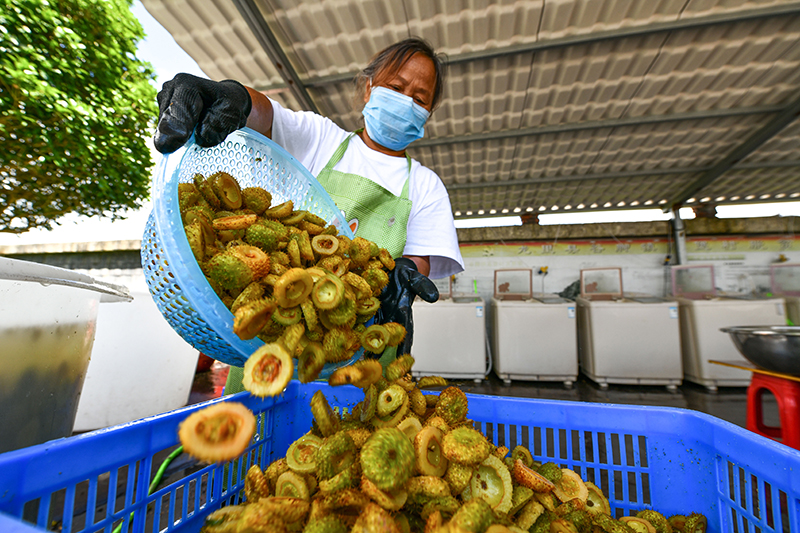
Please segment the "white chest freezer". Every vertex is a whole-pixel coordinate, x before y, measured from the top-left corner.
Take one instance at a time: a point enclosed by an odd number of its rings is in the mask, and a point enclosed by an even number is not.
[[[434,375],[450,379],[472,379],[479,383],[484,379],[486,372],[486,350],[485,305],[483,298],[469,296],[444,297],[432,304],[417,298],[412,307],[414,330],[413,343],[411,353],[415,360],[411,374],[416,377]]]
[[[609,383],[623,384],[664,385],[671,391],[683,382],[677,302],[659,297],[644,295],[624,295],[622,287],[622,272],[620,268],[592,268],[581,270],[581,295],[577,300],[579,358],[581,371],[605,389]]]
[[[492,352],[494,372],[508,385],[512,380],[547,381],[563,381],[566,386],[571,386],[578,376],[578,363],[575,302],[553,295],[541,296],[524,300],[512,300],[492,299],[493,322],[493,348]]]
[[[800,325],[800,264],[782,263],[770,265],[771,291],[773,296],[784,298],[788,322],[789,325]]]
[[[800,297],[794,296],[790,296],[784,298],[787,317],[791,324],[796,326],[800,324]]]
[[[722,386],[732,386],[745,387],[749,385],[753,373],[748,371],[710,363],[709,360],[713,360],[746,363],[746,359],[738,351],[727,333],[721,332],[720,328],[735,326],[765,326],[786,324],[785,307],[784,298],[751,299],[722,297],[701,300],[678,298],[681,327],[681,341],[685,379],[700,384],[713,391]]]
[[[580,296],[577,300],[579,358],[581,370],[604,389],[610,383],[626,384],[663,385],[672,390],[682,383],[683,375],[677,302],[656,297],[628,298],[594,301]]]
[[[787,324],[785,304],[783,297],[765,298],[744,296],[738,297],[719,295],[717,290],[713,265],[686,265],[672,267],[672,292],[679,304],[681,336],[681,347],[685,379],[704,386],[713,392],[722,386],[747,387],[753,374],[748,371],[710,363],[711,360],[747,363],[746,359],[738,351],[727,333],[721,332],[721,328],[737,326],[766,326]],[[792,285],[792,269],[776,270],[772,269],[771,274],[774,291],[777,285]]]

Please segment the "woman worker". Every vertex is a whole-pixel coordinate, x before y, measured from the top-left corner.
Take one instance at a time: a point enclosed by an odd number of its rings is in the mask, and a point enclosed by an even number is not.
[[[223,141],[228,134],[244,125],[269,137],[284,148],[312,173],[331,196],[356,234],[388,249],[396,261],[389,284],[380,296],[381,307],[376,316],[376,323],[399,322],[407,328],[406,338],[397,353],[410,353],[413,336],[411,305],[416,295],[429,302],[438,300],[438,291],[428,277],[443,278],[463,270],[448,194],[439,176],[408,156],[406,146],[423,136],[425,122],[442,98],[444,64],[428,43],[414,37],[394,44],[379,52],[356,78],[356,102],[363,105],[364,128],[353,132],[343,130],[330,120],[311,112],[296,112],[288,110],[261,93],[232,80],[216,82],[181,73],[166,83],[158,94],[159,119],[154,141],[159,152],[168,153],[180,148],[194,131],[196,142],[202,146],[213,146]],[[380,359],[386,365],[395,355],[387,350]]]

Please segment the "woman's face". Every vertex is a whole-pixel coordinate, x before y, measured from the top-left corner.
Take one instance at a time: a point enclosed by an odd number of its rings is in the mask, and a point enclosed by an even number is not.
[[[374,86],[383,86],[410,97],[419,105],[428,111],[432,111],[432,103],[436,80],[435,68],[432,60],[423,54],[415,53],[396,71],[390,71],[386,69],[377,73],[373,82]],[[365,92],[365,104],[370,98],[371,86]]]

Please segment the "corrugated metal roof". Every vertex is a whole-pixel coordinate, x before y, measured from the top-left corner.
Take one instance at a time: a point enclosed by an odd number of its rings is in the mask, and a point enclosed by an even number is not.
[[[360,115],[352,106],[352,78],[378,49],[410,35],[422,36],[451,59],[444,100],[428,122],[425,138],[409,148],[413,156],[438,173],[447,187],[457,216],[578,209],[663,206],[692,201],[737,202],[800,198],[800,125],[792,124],[800,108],[800,2],[753,0],[503,0],[142,0],[145,6],[212,79],[234,78],[263,91],[292,109],[314,108],[347,129],[356,129]]]

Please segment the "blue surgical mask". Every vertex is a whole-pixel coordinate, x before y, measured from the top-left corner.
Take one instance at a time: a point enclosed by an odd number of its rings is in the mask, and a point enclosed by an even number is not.
[[[369,100],[362,111],[365,121],[366,131],[370,138],[380,145],[392,150],[399,151],[405,148],[412,142],[423,137],[424,131],[424,125],[428,118],[430,113],[418,104],[410,97],[390,89],[381,86],[372,88]]]

